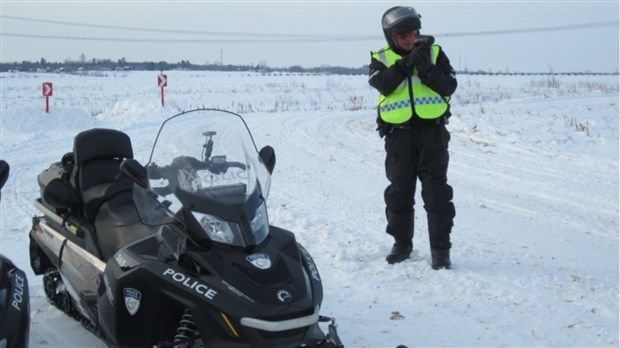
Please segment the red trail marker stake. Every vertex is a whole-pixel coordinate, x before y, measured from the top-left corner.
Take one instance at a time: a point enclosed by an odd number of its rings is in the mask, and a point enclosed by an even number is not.
[[[42,92],[43,96],[45,96],[46,103],[46,107],[45,109],[46,113],[49,113],[49,99],[53,94],[53,86],[52,82],[43,82],[42,87]]]
[[[167,85],[167,75],[162,73],[164,72],[162,70],[161,72],[158,76],[157,81],[157,83],[161,90],[161,100],[162,108],[164,105],[164,87],[168,86]]]

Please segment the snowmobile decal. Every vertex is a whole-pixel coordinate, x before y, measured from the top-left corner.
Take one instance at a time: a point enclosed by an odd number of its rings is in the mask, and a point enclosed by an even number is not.
[[[127,262],[121,253],[117,253],[114,257],[115,260],[121,269],[123,269],[127,267]]]
[[[271,268],[272,263],[269,257],[269,255],[262,253],[258,253],[247,256],[246,259],[248,261],[253,265],[258,268],[264,270]]]
[[[308,252],[304,247],[300,247],[300,250],[306,262],[311,273],[311,275],[315,280],[320,282],[321,281],[318,270],[312,258]]]
[[[106,290],[106,294],[110,303],[110,304],[114,305],[115,301],[114,302],[114,297],[113,292],[110,285],[107,275],[104,274],[103,278]]]
[[[240,297],[244,298],[249,301],[253,303],[255,303],[255,300],[251,298],[247,295],[238,289],[226,282],[227,281],[222,280],[222,284],[227,287],[229,291]]]
[[[170,268],[167,268],[163,273],[163,275],[169,277],[174,281],[181,284],[186,287],[193,290],[197,293],[211,300],[217,295],[217,291],[208,287],[207,285],[200,282],[191,277],[179,272],[177,272]]]
[[[23,298],[24,290],[25,276],[24,278],[23,274],[15,273],[15,278],[14,282],[15,286],[15,291],[13,292],[12,299],[12,305],[17,311],[21,311],[22,309]]]
[[[125,304],[128,311],[131,316],[133,316],[139,311],[141,297],[142,295],[140,291],[130,288],[124,288],[124,292]]]

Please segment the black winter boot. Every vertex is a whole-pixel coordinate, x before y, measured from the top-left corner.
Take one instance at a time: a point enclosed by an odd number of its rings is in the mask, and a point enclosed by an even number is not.
[[[450,249],[431,249],[432,263],[432,267],[434,270],[445,269],[451,269]]]
[[[394,244],[390,253],[386,258],[386,261],[390,264],[400,263],[409,257],[412,251],[412,243],[398,243],[398,242]]]

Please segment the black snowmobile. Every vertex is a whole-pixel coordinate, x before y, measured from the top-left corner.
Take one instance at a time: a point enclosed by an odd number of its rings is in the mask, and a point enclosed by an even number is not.
[[[146,167],[134,160],[130,138],[120,131],[100,128],[84,131],[75,137],[73,150],[38,176],[41,194],[34,204],[44,215],[33,218],[30,252],[33,271],[43,277],[45,293],[53,304],[81,322],[110,346],[134,347],[342,347],[334,319],[319,315],[323,296],[321,278],[312,257],[296,240],[292,232],[268,224],[266,202],[276,155],[269,145],[259,152],[244,120],[237,114],[217,109],[201,109],[180,113],[164,121],[157,135]],[[327,326],[327,335],[318,324]]]
[[[24,272],[18,268],[6,257],[0,254],[0,348],[22,348],[28,346],[29,338],[30,311],[29,302],[29,294],[27,278]],[[0,191],[8,179],[10,168],[6,161],[0,159]]]

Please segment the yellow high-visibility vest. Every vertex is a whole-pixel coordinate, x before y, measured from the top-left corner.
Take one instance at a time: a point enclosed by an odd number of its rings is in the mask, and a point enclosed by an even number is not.
[[[382,95],[379,96],[379,113],[382,120],[391,124],[403,124],[413,117],[412,103],[416,114],[422,119],[432,120],[441,117],[448,110],[450,97],[443,97],[421,82],[415,67],[413,74],[410,78],[405,79],[392,93],[386,96]],[[372,57],[384,64],[388,68],[404,57],[394,52],[389,46],[380,50],[372,53]],[[433,44],[431,58],[434,65],[440,52],[440,46]],[[413,98],[413,104],[410,95],[410,89],[412,90]]]

